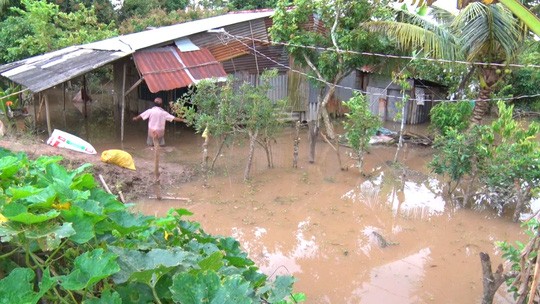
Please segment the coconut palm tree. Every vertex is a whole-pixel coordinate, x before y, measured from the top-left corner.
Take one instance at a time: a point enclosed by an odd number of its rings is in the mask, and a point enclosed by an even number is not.
[[[398,14],[400,20],[369,22],[363,25],[370,30],[383,32],[396,41],[398,47],[404,50],[417,52],[421,49],[426,56],[451,60],[462,59],[469,61],[502,64],[500,63],[512,61],[518,53],[526,32],[518,19],[504,6],[500,4],[487,5],[480,2],[473,2],[464,8],[455,16],[439,8],[433,8],[434,21],[430,21],[403,10]],[[503,75],[497,66],[487,64],[476,67],[480,89],[471,120],[472,123],[479,124],[489,108],[488,100],[494,87]]]

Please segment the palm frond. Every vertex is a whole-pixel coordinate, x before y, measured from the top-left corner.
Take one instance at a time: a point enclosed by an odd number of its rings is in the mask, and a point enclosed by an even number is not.
[[[366,30],[379,33],[384,34],[395,42],[399,48],[406,51],[423,52],[434,58],[443,58],[451,60],[462,58],[458,45],[453,43],[454,39],[448,31],[438,28],[433,31],[421,27],[417,25],[402,22],[386,21],[375,21],[371,22],[367,22],[362,25]]]
[[[501,5],[485,5],[481,3],[472,3],[460,12],[452,26],[453,29],[460,38],[460,44],[463,46],[462,51],[467,54],[468,60],[484,60],[499,61],[504,60],[513,56],[519,48],[523,37],[519,22],[511,13]]]
[[[431,7],[430,16],[439,24],[451,24],[456,17],[457,16],[453,13],[443,8],[437,6],[433,6]]]

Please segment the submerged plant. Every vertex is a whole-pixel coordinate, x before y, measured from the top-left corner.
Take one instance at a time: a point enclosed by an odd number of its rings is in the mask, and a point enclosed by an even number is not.
[[[520,124],[512,117],[513,107],[505,105],[501,100],[498,104],[499,112],[499,117],[489,125],[475,125],[467,132],[461,132],[457,129],[449,128],[444,136],[437,137],[436,144],[440,151],[434,158],[430,165],[434,172],[449,177],[449,182],[454,184],[449,187],[451,193],[459,187],[462,191],[462,203],[467,204],[471,199],[478,204],[485,203],[496,209],[501,213],[506,206],[515,206],[514,220],[517,221],[522,210],[528,206],[535,192],[540,185],[540,147],[536,137],[540,130],[540,125],[532,123],[525,127]]]
[[[371,136],[375,135],[377,129],[381,126],[381,122],[379,118],[371,113],[364,96],[356,92],[351,99],[345,103],[349,111],[346,115],[346,119],[344,122],[344,127],[346,131],[346,137],[355,154],[354,157],[356,160],[358,169],[362,172],[363,161],[364,155],[368,148]]]

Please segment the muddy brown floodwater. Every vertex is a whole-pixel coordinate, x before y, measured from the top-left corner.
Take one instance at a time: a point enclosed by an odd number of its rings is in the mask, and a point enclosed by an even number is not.
[[[147,214],[163,215],[171,208],[184,207],[194,212],[193,220],[199,221],[208,233],[236,237],[263,272],[271,276],[289,274],[297,278],[296,291],[306,293],[309,303],[479,303],[482,295],[481,267],[479,257],[481,251],[489,253],[494,262],[500,262],[500,253],[494,245],[494,241],[523,239],[518,225],[489,211],[476,211],[457,208],[445,202],[441,196],[439,179],[429,174],[426,165],[432,156],[433,149],[414,146],[407,146],[400,155],[400,162],[407,168],[397,171],[387,164],[393,159],[396,147],[374,146],[366,159],[366,171],[373,172],[369,178],[362,177],[344,153],[342,157],[350,170],[344,171],[339,169],[335,152],[328,144],[319,141],[315,165],[307,162],[307,134],[303,129],[299,169],[292,169],[292,128],[288,128],[278,139],[274,148],[275,168],[267,169],[263,150],[258,150],[251,183],[242,183],[242,175],[247,153],[244,143],[237,143],[225,151],[217,162],[217,174],[210,178],[210,188],[204,188],[200,180],[181,185],[169,195],[190,198],[191,203],[146,200],[138,202],[137,209]],[[195,164],[200,158],[200,140],[193,138],[184,141],[180,135],[177,156],[179,161]],[[387,243],[396,243],[383,247],[376,235],[382,235]],[[497,303],[510,303],[502,293],[497,299]]]
[[[480,303],[482,292],[482,275],[479,252],[489,252],[494,264],[503,261],[494,241],[526,240],[518,224],[489,210],[461,209],[445,201],[441,195],[441,183],[437,176],[430,174],[426,164],[432,159],[433,149],[411,145],[405,146],[398,158],[403,167],[397,171],[389,165],[396,151],[395,146],[373,146],[365,161],[365,170],[371,173],[363,177],[353,166],[353,161],[346,155],[347,149],[341,148],[343,163],[349,170],[340,170],[334,149],[322,141],[317,144],[316,163],[308,164],[307,130],[302,128],[299,167],[292,169],[293,128],[288,127],[277,139],[273,148],[275,168],[266,169],[266,158],[262,149],[257,149],[251,182],[243,183],[242,178],[247,155],[246,142],[236,141],[222,152],[216,164],[216,171],[209,179],[209,187],[205,188],[197,176],[191,181],[165,190],[170,196],[191,198],[190,202],[171,200],[160,201],[145,199],[135,202],[135,210],[152,215],[164,215],[170,208],[186,208],[195,214],[189,218],[199,222],[208,233],[235,237],[264,273],[270,276],[289,274],[296,278],[295,291],[307,294],[307,303],[358,303],[367,304],[390,303]],[[135,155],[151,157],[153,153],[145,153],[145,123],[131,123],[128,115],[124,143],[120,144],[115,131],[119,123],[102,123],[81,128],[99,151],[110,148],[121,148]],[[183,125],[169,125],[166,136],[167,147],[162,152],[162,160],[197,168],[201,158],[202,138]],[[510,296],[499,291],[495,303],[512,303]],[[210,153],[215,153],[216,142],[211,142]],[[425,131],[424,125],[412,131]],[[397,125],[389,124],[387,128],[396,129]],[[65,124],[73,128],[77,124]]]

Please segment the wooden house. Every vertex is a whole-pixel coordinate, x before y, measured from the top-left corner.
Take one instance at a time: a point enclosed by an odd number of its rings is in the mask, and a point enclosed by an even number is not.
[[[256,84],[260,74],[266,69],[278,69],[279,75],[274,79],[268,95],[272,100],[287,99],[296,119],[306,120],[315,119],[310,106],[317,102],[318,90],[301,74],[302,68],[294,64],[283,46],[271,44],[268,31],[272,24],[272,9],[233,13],[111,38],[101,41],[67,48],[0,66],[0,75],[24,87],[44,100],[47,108],[47,90],[89,73],[105,65],[113,65],[113,85],[112,98],[122,114],[121,141],[124,133],[124,115],[127,111],[142,112],[156,96],[162,97],[165,104],[178,98],[191,86],[204,79],[223,79],[230,74]],[[341,102],[349,99],[352,95],[351,88],[367,92],[373,112],[389,119],[395,118],[395,105],[399,98],[399,89],[382,76],[359,70],[352,73],[342,81],[333,101],[329,106],[336,115],[344,111]],[[436,86],[417,80],[412,80],[414,87],[412,96],[424,96],[408,106],[407,123],[418,123],[426,121],[432,99],[441,96],[434,93]],[[379,103],[380,96],[388,100],[383,111]],[[49,134],[51,128],[48,120]],[[34,107],[40,102],[34,102]]]

